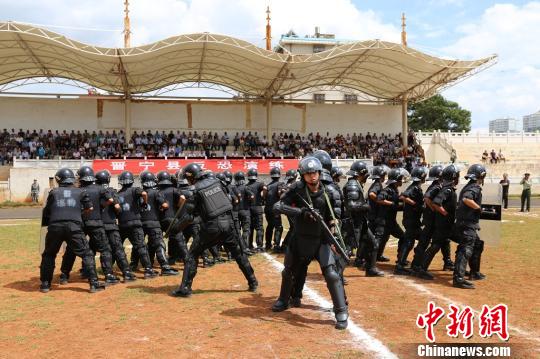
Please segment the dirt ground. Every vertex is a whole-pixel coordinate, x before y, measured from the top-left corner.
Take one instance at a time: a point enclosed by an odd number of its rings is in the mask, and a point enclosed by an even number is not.
[[[329,309],[305,297],[302,306],[280,313],[271,313],[270,308],[278,293],[281,277],[274,264],[262,254],[250,257],[260,283],[258,293],[247,292],[247,284],[234,262],[200,269],[194,283],[194,295],[189,299],[169,297],[169,293],[178,285],[180,277],[161,277],[145,281],[138,272],[139,281],[111,286],[103,292],[91,295],[86,282],[74,274],[72,282],[64,286],[55,283],[48,294],[39,293],[38,221],[32,220],[0,220],[0,357],[65,357],[124,358],[128,356],[167,357],[286,358],[351,358],[376,356],[351,332],[334,330],[332,316]],[[424,313],[430,300],[447,310],[450,302],[480,311],[483,304],[506,303],[509,308],[510,343],[513,347],[515,357],[540,357],[540,274],[540,211],[525,215],[512,210],[504,214],[503,239],[499,246],[485,248],[482,270],[489,278],[477,283],[476,290],[459,290],[451,287],[451,272],[442,272],[442,260],[438,255],[433,262],[433,272],[437,278],[429,282],[391,275],[393,264],[380,264],[388,275],[383,278],[367,278],[357,268],[349,267],[345,273],[348,283],[346,287],[352,322],[385,345],[395,355],[403,358],[416,357],[410,343],[426,343],[424,332],[414,324],[419,313]],[[449,338],[444,331],[447,321],[443,318],[435,328],[437,342],[468,343],[502,343],[497,337],[486,339],[479,337],[476,322],[473,336],[470,340]],[[330,299],[318,266],[315,262],[310,267],[307,285],[327,300]],[[393,260],[396,248],[391,241],[386,253]]]

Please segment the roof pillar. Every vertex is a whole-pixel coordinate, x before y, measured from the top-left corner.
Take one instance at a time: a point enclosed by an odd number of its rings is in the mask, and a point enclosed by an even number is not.
[[[270,12],[269,6],[267,6],[266,15],[267,13],[267,19],[266,17],[267,22],[266,27],[266,50],[272,51],[271,44],[271,37]]]

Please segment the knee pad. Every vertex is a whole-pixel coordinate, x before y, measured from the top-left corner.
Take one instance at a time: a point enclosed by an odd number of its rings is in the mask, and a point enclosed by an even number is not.
[[[288,280],[292,279],[293,275],[292,268],[286,267],[282,270],[281,276],[282,275],[282,280]]]
[[[338,282],[342,279],[341,278],[335,266],[334,265],[330,265],[330,266],[324,268],[323,270],[323,274],[327,283]]]

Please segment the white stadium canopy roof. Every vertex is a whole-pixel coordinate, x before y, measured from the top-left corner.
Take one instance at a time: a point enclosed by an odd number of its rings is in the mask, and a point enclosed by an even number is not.
[[[106,91],[128,95],[145,93],[175,84],[187,82],[211,83],[228,87],[245,94],[257,97],[268,98],[290,95],[313,87],[345,87],[360,91],[377,100],[394,101],[408,100],[417,101],[430,97],[443,88],[471,75],[495,62],[496,55],[472,61],[449,60],[431,56],[403,45],[377,40],[346,43],[323,52],[306,55],[282,54],[260,48],[248,42],[227,36],[207,33],[188,34],[172,37],[147,45],[129,48],[105,48],[82,43],[42,28],[14,22],[0,22],[0,85],[31,78],[62,78],[79,81]]]

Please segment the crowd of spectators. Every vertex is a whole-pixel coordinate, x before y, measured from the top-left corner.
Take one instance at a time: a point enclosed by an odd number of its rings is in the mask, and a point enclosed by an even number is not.
[[[373,158],[375,164],[385,163],[395,166],[404,166],[408,163],[420,163],[424,157],[422,148],[418,143],[413,132],[408,135],[409,146],[405,154],[402,149],[402,135],[378,134],[369,132],[365,135],[357,133],[331,136],[328,132],[324,135],[317,132],[302,136],[300,134],[274,133],[270,141],[263,135],[251,131],[237,132],[232,136],[225,132],[220,134],[210,131],[160,131],[134,132],[128,140],[122,130],[103,131],[27,130],[4,129],[0,134],[0,164],[11,163],[13,157],[20,159],[51,159],[61,157],[66,159],[95,158],[128,158],[191,157],[195,158],[230,157],[300,158],[318,149],[326,150],[332,158]]]

